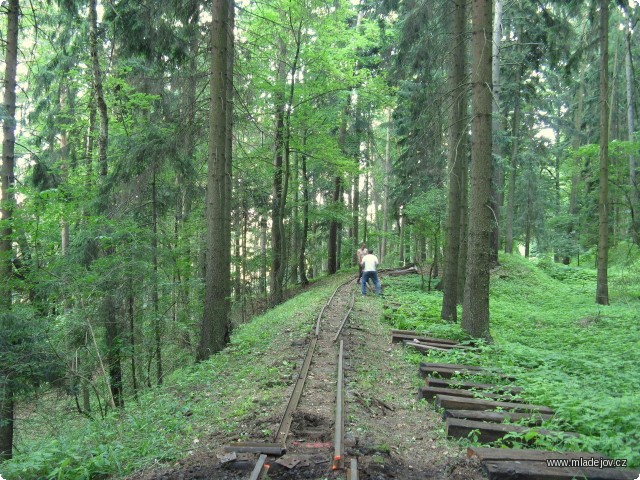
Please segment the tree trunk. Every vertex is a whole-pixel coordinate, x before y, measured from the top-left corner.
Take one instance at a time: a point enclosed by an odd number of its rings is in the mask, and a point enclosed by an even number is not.
[[[90,95],[89,104],[89,122],[86,140],[85,163],[86,172],[85,175],[85,184],[88,188],[92,185],[93,179],[93,169],[94,141],[96,126],[96,119],[97,111],[95,99],[95,92],[92,91]]]
[[[227,328],[225,338],[225,343],[228,341],[231,329],[231,321],[230,317],[231,307],[231,292],[230,275],[231,253],[232,193],[232,183],[233,177],[232,164],[233,142],[234,94],[234,81],[233,83],[235,40],[234,34],[235,24],[235,0],[227,0],[227,9],[226,40],[227,44],[226,57],[226,74],[225,117],[225,165],[224,186],[225,190],[224,225],[224,266],[225,275],[228,281],[223,282],[224,292],[225,309],[227,318]]]
[[[634,81],[631,49],[632,19],[627,6],[627,20],[625,36],[625,56],[626,78],[627,114],[628,140],[633,141],[635,130],[634,91]],[[637,179],[638,168],[636,155],[632,154],[629,157],[629,180],[630,194],[629,198],[631,217],[631,235],[635,244],[640,245],[640,211],[637,209],[640,204],[640,198]]]
[[[0,216],[3,222],[0,232],[0,283],[0,307],[2,312],[9,312],[12,302],[12,291],[10,280],[12,273],[12,238],[13,234],[12,221],[14,211],[16,204],[13,189],[15,185],[15,172],[16,80],[18,36],[19,0],[10,0],[8,4],[7,19],[4,84],[4,95],[3,102],[4,108],[2,125],[3,125],[2,162],[0,172],[1,177]]]
[[[578,85],[578,89],[576,93],[576,107],[574,115],[574,134],[572,140],[572,148],[575,150],[579,148],[581,144],[581,137],[580,132],[583,121],[584,103],[584,71],[580,71],[580,79]],[[568,212],[571,217],[575,216],[578,212],[578,206],[577,201],[580,178],[580,173],[576,172],[572,177]],[[575,226],[572,219],[567,227],[567,235],[571,238],[574,234]],[[564,265],[569,265],[571,260],[570,255],[565,255],[562,261]]]
[[[460,248],[458,266],[457,299],[457,304],[462,305],[463,301],[466,276],[467,253],[468,247],[468,182],[469,170],[467,157],[466,153],[462,159],[463,165],[461,173],[461,179],[460,181],[461,187],[460,224]],[[468,138],[466,132],[461,138],[461,149],[464,144],[464,151],[467,152]]]
[[[399,244],[399,262],[401,266],[405,266],[405,251],[404,253],[405,247],[405,225],[404,216],[401,209],[398,220]]]
[[[230,272],[229,253],[230,225],[227,211],[228,193],[227,179],[228,175],[227,151],[227,85],[228,55],[234,53],[228,51],[228,35],[233,34],[227,29],[229,0],[215,0],[212,5],[210,98],[208,167],[206,200],[207,233],[206,238],[206,265],[204,310],[200,341],[197,353],[197,360],[202,361],[221,350],[227,342],[229,325],[229,303],[227,298],[230,291]]]
[[[12,306],[12,289],[11,285],[12,267],[12,242],[13,230],[11,225],[15,206],[15,198],[12,190],[15,184],[15,142],[16,80],[20,5],[18,0],[9,0],[7,7],[7,18],[4,83],[4,96],[2,160],[0,171],[1,180],[0,211],[0,218],[4,222],[0,234],[0,310],[1,314],[8,314]],[[0,372],[0,461],[7,460],[12,457],[12,452],[14,428],[14,391],[8,376]]]
[[[282,273],[284,258],[284,227],[281,204],[285,201],[283,193],[283,156],[285,105],[285,100],[283,91],[278,91],[275,96],[276,115],[273,164],[274,168],[272,211],[272,257],[270,277],[270,302],[272,306],[279,304],[283,297]],[[278,70],[277,77],[278,85],[284,86],[286,82],[286,66],[285,62],[286,52],[286,45],[282,39],[278,39],[279,46],[278,57]]]
[[[247,281],[246,283],[247,269],[247,242],[248,232],[249,216],[247,208],[243,208],[242,235],[242,252],[240,270],[239,274],[241,283],[240,288],[242,311],[242,322],[246,323],[246,300],[248,295],[246,289]]]
[[[274,171],[273,193],[272,216],[271,239],[272,258],[270,276],[270,292],[271,298],[270,302],[273,307],[281,302],[283,297],[283,288],[281,271],[283,267],[283,261],[284,225],[283,220],[280,215],[280,203],[284,201],[282,193],[282,181],[283,173],[282,171],[283,161],[281,137],[282,133],[284,112],[278,110],[276,122],[276,136],[274,160],[275,173]]]
[[[14,432],[14,399],[13,388],[8,380],[7,382],[8,377],[4,376],[0,381],[0,461],[8,460],[12,458],[12,451]]]
[[[336,218],[332,218],[330,222],[328,241],[328,274],[335,274],[337,270],[338,234],[338,226],[339,222]],[[334,177],[334,186],[332,200],[332,204],[334,208],[334,215],[337,215],[338,205],[340,201],[341,178],[339,175]]]
[[[522,67],[518,66],[515,79],[516,89],[514,100],[514,108],[512,130],[512,145],[510,159],[508,193],[505,232],[505,253],[513,254],[513,228],[515,212],[515,195],[519,148],[520,105],[520,84],[522,72]]]
[[[440,264],[439,255],[440,246],[439,243],[439,233],[435,233],[433,240],[433,263],[432,267],[433,277],[439,277],[439,262]],[[420,256],[422,260],[422,258],[426,252],[425,238],[423,237],[421,240],[421,252]],[[423,263],[421,262],[415,262],[418,263]]]
[[[233,243],[234,247],[234,252],[235,262],[233,266],[233,270],[235,274],[233,285],[233,291],[234,301],[237,302],[240,297],[241,282],[240,277],[240,271],[239,260],[241,256],[241,239],[240,232],[242,227],[241,224],[241,217],[239,214],[235,223],[236,232]]]
[[[299,156],[296,152],[294,156],[294,163],[292,171],[293,191],[293,203],[291,224],[292,230],[290,245],[290,254],[291,258],[290,265],[290,281],[294,283],[298,283],[299,277],[299,257],[301,230],[300,221],[300,189],[301,183],[299,179]]]
[[[368,238],[368,217],[367,212],[370,202],[370,190],[369,181],[370,177],[369,175],[369,171],[366,171],[365,175],[364,196],[364,206],[363,204],[364,215],[362,220],[363,228],[362,241],[367,244]]]
[[[442,318],[453,322],[457,321],[458,266],[460,258],[460,228],[461,212],[460,205],[462,190],[461,185],[463,170],[466,166],[466,152],[459,147],[466,147],[466,143],[462,139],[466,134],[465,114],[467,97],[464,93],[464,80],[466,57],[466,43],[464,32],[466,17],[466,0],[456,0],[455,5],[455,11],[453,20],[452,37],[454,47],[452,68],[449,79],[449,87],[453,100],[453,107],[451,111],[450,138],[448,157],[449,186],[448,191],[448,204],[447,235],[445,257],[445,274],[443,280],[443,289],[444,293],[441,314]]]
[[[105,341],[107,349],[106,357],[108,366],[110,389],[110,400],[113,407],[124,407],[122,387],[121,349],[120,332],[120,327],[117,316],[115,293],[116,286],[112,281],[107,280],[101,307],[101,317],[105,326],[106,336]],[[92,60],[93,90],[95,96],[99,123],[98,144],[98,155],[99,175],[103,185],[106,181],[106,177],[108,173],[108,156],[109,120],[107,106],[104,96],[102,74],[99,59],[97,15],[97,0],[92,0],[89,7],[90,49],[90,55]],[[107,201],[102,201],[102,214],[106,212]],[[105,252],[105,255],[113,255],[113,246]]]
[[[306,269],[305,254],[307,242],[309,226],[309,180],[307,176],[306,157],[306,153],[303,153],[301,160],[301,176],[303,192],[302,229],[300,241],[299,260],[298,259],[299,267],[300,281],[303,286],[309,283],[306,273]],[[303,150],[306,145],[306,132],[303,141]]]
[[[152,266],[153,270],[152,289],[153,321],[154,331],[157,383],[161,386],[163,377],[162,354],[162,335],[161,320],[159,311],[158,270],[158,244],[157,237],[158,233],[157,224],[158,220],[157,205],[157,193],[156,168],[154,163],[152,175],[152,243],[151,247],[152,253]]]
[[[97,10],[96,0],[91,0],[89,11],[90,31],[90,52],[92,61],[93,79],[93,89],[96,102],[99,122],[98,147],[98,164],[99,174],[101,178],[106,178],[108,171],[107,155],[108,137],[108,112],[103,90],[102,73],[99,60],[98,47]]]
[[[493,136],[492,149],[492,169],[493,167],[492,178],[491,207],[493,214],[493,226],[491,236],[491,254],[490,261],[492,265],[498,265],[498,254],[500,246],[500,211],[502,204],[504,177],[504,172],[501,165],[502,161],[502,147],[497,137],[501,130],[500,113],[500,96],[501,92],[500,73],[500,47],[502,35],[502,0],[495,0],[495,10],[493,28],[492,61],[493,97],[492,110],[493,114],[492,121],[492,132]]]
[[[355,138],[354,142],[356,146],[356,150],[354,154],[354,161],[356,172],[353,179],[353,192],[352,215],[352,241],[353,249],[351,257],[353,266],[357,264],[357,251],[361,242],[359,240],[359,227],[360,205],[360,192],[359,188],[360,172],[360,149],[363,118],[361,105],[356,105],[355,120]],[[369,154],[369,149],[367,148],[367,157]]]
[[[131,273],[129,275],[129,280],[127,300],[127,314],[129,321],[129,341],[130,351],[132,387],[134,398],[138,399],[137,366],[136,349],[135,326],[135,299],[133,289],[133,277]]]
[[[260,244],[261,260],[260,267],[259,290],[260,294],[266,294],[267,290],[267,226],[267,222],[266,218],[262,217],[259,222],[260,228]]]
[[[106,357],[110,381],[111,394],[114,406],[118,408],[124,408],[124,402],[122,376],[120,327],[117,316],[117,309],[115,301],[115,296],[111,294],[107,294],[103,300],[100,313],[105,323],[106,335],[105,339],[107,351]]]
[[[280,213],[279,218],[284,222],[286,205],[289,187],[290,174],[290,166],[292,129],[291,120],[292,109],[290,106],[294,104],[294,97],[297,72],[301,49],[302,21],[301,19],[295,32],[294,40],[296,45],[292,66],[287,75],[290,80],[288,87],[288,96],[285,103],[287,106],[285,110],[284,124],[283,155],[284,168],[282,190],[282,200],[279,205],[280,207]],[[281,258],[282,262],[279,274],[280,276],[278,283],[284,287],[287,281],[285,278],[285,273],[288,269],[288,264],[290,259],[287,250],[286,236],[283,222],[281,225],[282,247]],[[288,223],[289,235],[291,235],[291,222]]]
[[[342,181],[339,171],[334,178],[334,186],[332,198],[332,203],[334,218],[330,219],[328,241],[328,273],[333,274],[337,272],[338,266],[338,235],[339,221],[335,217],[338,213],[339,205],[341,202],[340,194]],[[338,143],[343,153],[347,155],[346,143],[347,119],[349,112],[351,97],[349,96],[346,100],[342,115],[338,139]]]
[[[380,261],[382,264],[387,253],[388,238],[389,228],[389,194],[390,186],[391,164],[391,134],[392,110],[389,108],[387,118],[386,139],[384,163],[383,198],[382,217],[382,231],[383,233],[380,248]]]
[[[532,218],[533,214],[532,209],[532,197],[531,199],[532,187],[530,180],[528,184],[527,195],[527,200],[525,220],[525,251],[524,255],[527,260],[530,256],[531,233],[532,227]]]
[[[355,159],[355,166],[358,172],[354,175],[353,186],[352,218],[352,235],[353,245],[352,264],[357,265],[357,251],[359,247],[359,226],[360,204],[360,193],[359,188],[360,172],[359,174],[360,164],[359,152]]]
[[[472,129],[473,144],[472,149],[471,193],[469,219],[469,237],[467,269],[463,304],[462,329],[473,337],[490,339],[489,323],[490,238],[492,215],[489,205],[491,192],[491,116],[492,108],[491,87],[492,83],[491,62],[491,48],[490,44],[492,19],[492,0],[477,0],[473,2],[472,42],[473,46],[472,63],[473,112]]]
[[[184,241],[183,255],[187,262],[173,262],[174,270],[174,277],[176,281],[174,315],[176,323],[183,324],[192,324],[192,307],[191,296],[190,282],[193,274],[191,240],[185,230],[186,223],[190,216],[192,208],[192,198],[194,189],[195,179],[183,174],[177,174],[174,180],[176,194],[174,228],[175,250],[181,249],[181,245]],[[186,162],[195,162],[194,157],[196,137],[196,108],[198,88],[198,78],[194,73],[187,76],[184,82],[179,81],[180,108],[185,122],[185,126],[180,148]],[[196,72],[199,59],[195,53],[199,47],[199,31],[200,14],[194,14],[189,20],[189,56],[188,67],[190,72]],[[185,349],[192,350],[192,329],[181,329],[180,340]]]
[[[601,51],[600,74],[600,164],[599,181],[600,185],[599,196],[599,226],[596,303],[603,305],[609,305],[608,288],[608,237],[609,233],[608,218],[608,140],[608,91],[608,40],[609,0],[600,0],[600,47]]]

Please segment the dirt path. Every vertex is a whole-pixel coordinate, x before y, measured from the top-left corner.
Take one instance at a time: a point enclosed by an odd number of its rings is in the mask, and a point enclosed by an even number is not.
[[[355,307],[342,335],[345,351],[345,406],[346,456],[358,458],[360,480],[413,479],[449,479],[472,480],[484,478],[476,461],[467,460],[458,444],[444,440],[444,422],[429,404],[416,401],[417,388],[421,383],[416,367],[405,362],[402,347],[391,344],[388,329],[381,322],[383,300],[371,295],[362,298],[354,281],[337,290],[333,303],[324,312],[315,355],[297,412],[294,416],[287,444],[289,453],[305,458],[304,462],[291,469],[276,465],[268,472],[271,479],[325,479],[344,478],[344,473],[340,474],[330,470],[333,447],[336,368],[338,350],[333,338],[355,294]],[[242,457],[239,461],[221,463],[219,459],[223,454],[223,446],[233,439],[212,438],[209,445],[169,469],[151,471],[129,478],[137,480],[182,479],[215,479],[226,480],[247,479],[255,462],[255,456]],[[281,353],[283,358],[297,358],[301,366],[306,346],[293,344]],[[293,383],[284,393],[281,410],[273,414],[275,432],[293,387]],[[265,427],[262,421],[255,431]]]
[[[350,450],[358,456],[360,467],[364,472],[360,478],[376,480],[391,479],[448,479],[471,480],[484,478],[477,461],[467,459],[462,448],[444,438],[444,422],[433,406],[416,400],[418,387],[424,382],[417,373],[417,367],[405,362],[403,347],[390,342],[389,328],[381,323],[383,300],[367,296],[357,300],[352,319],[349,324],[348,336],[350,370],[347,374],[349,423],[347,430],[357,444]]]

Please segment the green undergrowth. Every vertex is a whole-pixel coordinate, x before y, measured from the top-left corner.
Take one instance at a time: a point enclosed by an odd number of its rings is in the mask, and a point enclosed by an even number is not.
[[[525,398],[530,403],[551,406],[556,412],[555,418],[544,427],[557,431],[572,431],[580,434],[580,438],[540,436],[535,430],[520,436],[520,440],[536,444],[539,448],[596,451],[614,458],[626,458],[631,466],[640,466],[640,269],[637,264],[611,267],[609,276],[610,306],[595,305],[595,270],[554,264],[547,261],[534,263],[517,256],[505,256],[500,258],[501,266],[492,271],[491,290],[491,325],[492,345],[481,344],[476,351],[431,352],[428,357],[408,352],[413,361],[475,364],[498,369],[517,378],[515,383],[525,389]],[[388,278],[386,318],[396,328],[418,330],[440,337],[461,340],[467,339],[458,325],[440,320],[441,292],[420,292],[420,279],[413,277]]]
[[[25,440],[11,461],[0,464],[0,474],[6,479],[93,479],[124,475],[148,466],[171,462],[186,456],[206,440],[217,435],[231,435],[238,439],[245,439],[250,435],[262,434],[266,439],[272,432],[266,429],[274,409],[281,404],[284,390],[292,381],[293,373],[297,368],[297,359],[282,359],[282,349],[294,342],[301,342],[311,330],[323,303],[343,278],[335,278],[301,294],[236,329],[227,348],[207,361],[178,370],[166,378],[163,385],[143,394],[137,403],[129,398],[126,409],[101,420],[76,420],[72,427],[61,427],[56,436],[43,440]],[[248,424],[256,425],[256,419],[265,418],[265,428],[262,432],[247,432]]]

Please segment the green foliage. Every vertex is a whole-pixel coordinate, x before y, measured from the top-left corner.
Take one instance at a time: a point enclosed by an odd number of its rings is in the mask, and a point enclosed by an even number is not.
[[[76,417],[68,428],[58,430],[54,437],[37,437],[32,431],[31,438],[24,441],[12,460],[0,465],[0,472],[6,480],[30,478],[77,480],[128,474],[147,465],[174,461],[187,455],[198,446],[200,439],[217,432],[254,438],[261,433],[266,438],[269,434],[270,412],[282,403],[283,393],[290,382],[298,363],[285,360],[275,364],[270,360],[283,345],[302,341],[312,327],[320,307],[343,277],[323,286],[304,293],[235,330],[228,348],[209,360],[174,372],[166,378],[163,386],[140,395],[138,403],[130,403],[125,411],[112,413],[104,418],[90,421]],[[246,422],[250,418],[264,418],[264,427],[260,433],[246,431]]]
[[[32,388],[43,382],[60,380],[62,370],[47,343],[45,325],[36,314],[28,309],[18,307],[8,312],[0,312],[0,365],[0,375],[2,379],[2,383],[7,382],[10,389],[15,393]]]
[[[437,291],[425,293],[420,290],[420,277],[403,276],[394,278],[389,277],[389,285],[385,287],[385,295],[389,295],[392,300],[385,305],[385,317],[395,328],[422,331],[428,331],[434,335],[444,338],[459,339],[468,338],[458,325],[440,319],[442,293]]]
[[[568,280],[575,282],[592,282],[596,280],[596,273],[593,269],[569,266],[554,262],[549,259],[542,259],[537,262],[537,266],[553,279],[560,281]]]
[[[404,212],[411,223],[417,226],[419,232],[431,236],[439,234],[446,209],[446,192],[444,188],[431,188],[425,192],[415,196],[405,207]]]
[[[610,307],[595,306],[593,297],[595,289],[595,272],[591,269],[563,266],[542,259],[536,266],[518,256],[503,256],[500,267],[492,272],[491,295],[491,331],[495,344],[482,346],[474,352],[434,352],[429,354],[430,361],[467,363],[496,368],[517,378],[516,384],[525,388],[525,399],[531,403],[551,406],[558,414],[544,427],[557,431],[574,431],[581,434],[581,438],[541,436],[534,429],[522,435],[511,436],[507,441],[529,441],[542,448],[597,451],[615,458],[627,458],[632,466],[640,465],[639,445],[640,417],[636,406],[640,403],[640,373],[635,366],[640,363],[638,317],[640,309],[640,295],[625,296],[623,302],[613,301]],[[439,294],[420,293],[418,278],[389,278],[390,285],[386,290],[390,300],[387,316],[395,327],[415,329],[446,338],[464,338],[457,325],[444,325],[439,318]],[[631,272],[627,266],[625,278],[613,267],[611,274],[610,291],[614,300],[619,292],[631,288],[639,292],[640,278],[638,269]],[[412,353],[411,358],[424,361],[423,356]],[[614,250],[614,258],[622,255]]]

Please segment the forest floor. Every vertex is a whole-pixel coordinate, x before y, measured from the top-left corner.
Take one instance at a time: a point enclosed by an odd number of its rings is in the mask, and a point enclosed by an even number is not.
[[[444,438],[444,422],[432,405],[416,400],[418,386],[422,383],[415,365],[406,360],[403,348],[390,342],[389,326],[382,321],[384,299],[371,296],[362,297],[357,294],[355,306],[342,336],[345,344],[345,396],[347,457],[358,457],[360,480],[402,479],[407,480],[429,478],[471,480],[484,478],[477,461],[467,458],[461,446]],[[249,457],[244,461],[221,462],[225,445],[238,440],[270,442],[270,435],[277,428],[280,416],[293,387],[295,373],[305,355],[305,341],[297,340],[281,342],[270,353],[251,358],[254,364],[264,363],[271,365],[293,364],[289,379],[281,384],[281,404],[273,412],[267,412],[258,395],[253,403],[254,411],[248,410],[238,431],[212,433],[201,439],[189,455],[167,467],[148,469],[126,478],[133,480],[247,479],[257,457]],[[290,470],[276,465],[269,471],[269,479],[324,479],[337,478],[328,461],[313,468],[295,467]],[[325,315],[329,323],[341,322],[346,306],[357,285],[354,281],[338,291],[333,303],[336,307],[327,309]],[[295,419],[291,434],[295,435],[296,421],[318,420],[314,428],[327,431],[317,437],[329,442],[333,439],[333,420],[305,415]],[[313,386],[335,381],[335,371],[330,368],[313,369],[314,377],[306,395],[318,395]],[[283,332],[274,332],[276,337],[287,337],[287,323],[277,326]],[[336,360],[319,357],[315,362]]]

